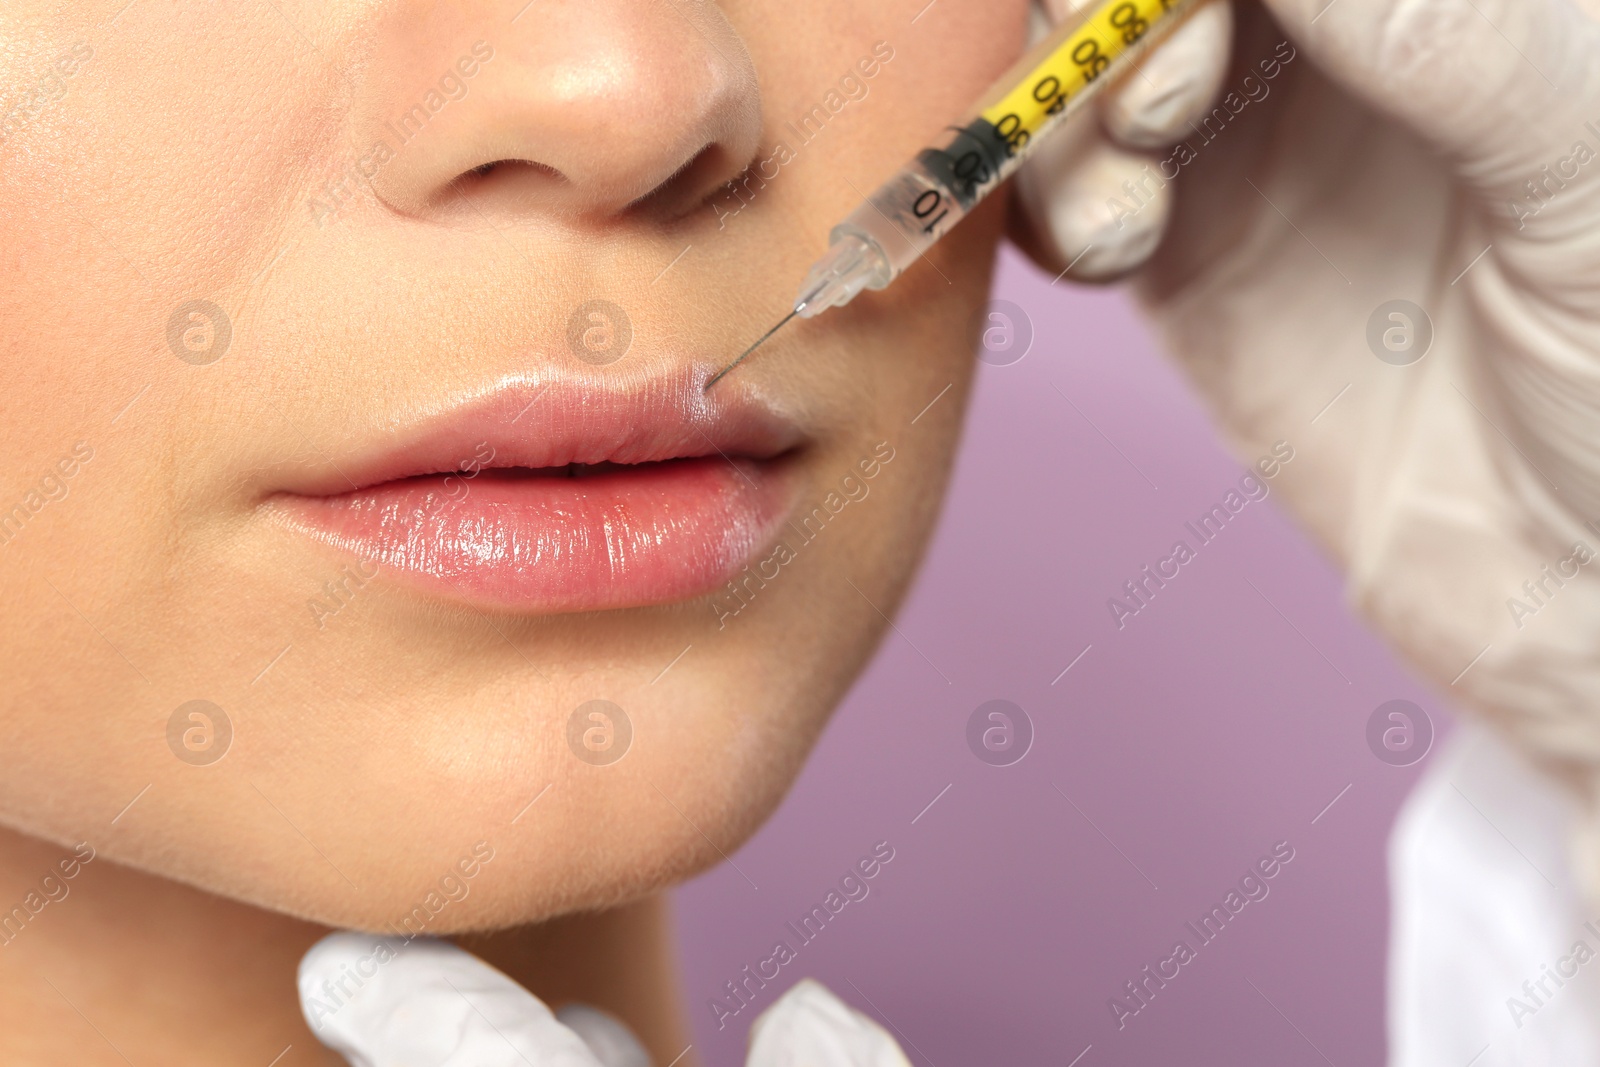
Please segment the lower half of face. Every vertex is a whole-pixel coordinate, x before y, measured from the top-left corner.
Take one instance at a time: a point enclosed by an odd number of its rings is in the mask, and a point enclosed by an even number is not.
[[[704,382],[783,313],[829,225],[950,121],[1005,65],[1020,40],[1021,6],[886,4],[868,15],[843,2],[805,11],[756,2],[665,11],[659,4],[549,2],[517,15],[516,4],[294,4],[248,12],[196,7],[176,23],[154,9],[26,4],[7,30],[5,83],[31,87],[0,127],[4,305],[0,414],[0,667],[9,681],[0,816],[11,826],[222,893],[339,926],[408,928],[423,901],[430,933],[515,923],[621,900],[701,868],[732,850],[774,807],[904,591],[934,518],[960,421],[974,326],[1000,225],[997,197],[887,291],[781,330],[750,364],[706,392]]]

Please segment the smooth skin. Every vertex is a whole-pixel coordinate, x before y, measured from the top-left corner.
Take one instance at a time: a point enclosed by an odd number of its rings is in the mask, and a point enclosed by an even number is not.
[[[616,1011],[665,1063],[681,1050],[660,889],[731,853],[777,804],[904,591],[933,521],[957,436],[971,365],[970,324],[986,293],[1004,205],[983,210],[894,288],[774,340],[737,386],[779,398],[810,437],[795,463],[799,500],[817,502],[883,440],[896,454],[871,491],[724,629],[708,601],[549,618],[472,610],[374,578],[330,619],[306,606],[353,561],[272,521],[267,506],[285,471],[320,470],[418,410],[434,410],[512,376],[568,366],[567,318],[586,299],[607,298],[627,308],[635,347],[602,373],[637,377],[690,361],[726,361],[777,318],[832,222],[975,97],[1021,49],[1026,12],[1021,0],[805,4],[691,0],[286,0],[260,5],[147,0],[13,0],[0,15],[0,312],[0,512],[20,503],[26,520],[0,544],[0,675],[7,679],[0,725],[0,909],[19,903],[78,841],[97,856],[0,951],[0,1061],[249,1065],[327,1062],[294,1005],[293,962],[329,926],[379,929],[407,914],[481,842],[494,853],[426,932],[498,931],[467,942],[553,1004],[577,997]],[[894,55],[735,216],[722,190],[882,43]],[[563,735],[570,710],[595,697],[624,706],[636,732],[626,759],[604,768],[573,758]],[[234,729],[227,755],[206,767],[180,761],[166,740],[173,710],[196,698],[221,706]],[[480,41],[493,53],[402,150],[375,167],[371,149],[394,119],[438,88]],[[223,356],[202,366],[182,358],[167,333],[175,309],[196,299],[220,306],[232,333]],[[203,353],[216,336],[178,337]]]

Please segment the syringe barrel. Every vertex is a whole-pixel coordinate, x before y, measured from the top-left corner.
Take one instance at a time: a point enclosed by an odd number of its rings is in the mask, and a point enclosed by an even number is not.
[[[830,246],[854,237],[868,247],[848,260],[859,267],[848,281],[835,270],[838,282],[800,311],[804,317],[848,301],[862,288],[882,289],[908,268],[1021,165],[1046,133],[1083,107],[1128,64],[1178,23],[1180,14],[1196,0],[1109,0],[1065,20],[1021,58],[994,86],[962,125],[947,128],[949,136],[938,144],[924,149],[830,232]],[[803,288],[798,310],[826,272],[815,270]]]
[[[987,121],[979,117],[963,129],[957,129],[944,147],[924,149],[830,232],[830,245],[851,234],[865,239],[879,251],[889,268],[887,276],[874,277],[867,288],[883,288],[913,263],[963,217],[1021,161],[1007,157],[1004,144]]]

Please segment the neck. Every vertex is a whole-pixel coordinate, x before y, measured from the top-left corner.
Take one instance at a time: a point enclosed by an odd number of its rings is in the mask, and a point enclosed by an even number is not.
[[[317,1042],[301,1016],[293,981],[300,958],[329,928],[221,898],[96,857],[63,880],[59,861],[73,858],[72,850],[0,828],[0,1003],[6,1004],[7,1025],[0,1029],[0,1063],[69,1062],[80,1065],[161,1063],[170,1067],[310,1067],[344,1062]],[[633,1028],[657,1064],[671,1063],[689,1044],[676,1003],[669,916],[659,895],[614,910],[458,939],[462,945],[510,975],[553,1008],[577,1000],[611,1012]],[[42,877],[54,872],[49,895],[40,890]]]

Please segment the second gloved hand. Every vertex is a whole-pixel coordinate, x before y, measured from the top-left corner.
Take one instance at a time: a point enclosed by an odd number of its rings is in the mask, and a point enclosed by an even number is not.
[[[297,977],[302,1011],[316,1037],[358,1067],[651,1067],[647,1052],[623,1023],[599,1009],[568,1004],[555,1013],[511,978],[449,942],[423,938],[410,941],[352,932],[337,932],[316,943],[303,959]],[[796,984],[752,1023],[747,1067],[911,1067],[894,1040],[876,1023],[843,1003],[818,982],[807,979]]]

